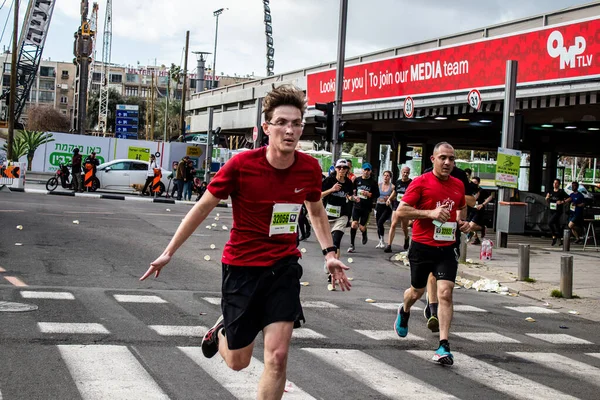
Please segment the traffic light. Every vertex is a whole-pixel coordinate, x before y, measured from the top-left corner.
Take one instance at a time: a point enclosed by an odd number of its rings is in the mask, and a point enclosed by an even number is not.
[[[220,142],[220,137],[221,127],[217,127],[216,129],[212,130],[212,143],[214,146],[218,146]]]
[[[409,147],[406,143],[401,143],[401,148],[399,160],[399,164],[404,164],[408,161],[413,159],[413,147]]]
[[[323,137],[324,140],[328,142],[333,142],[333,114],[334,102],[330,102],[328,103],[316,103],[315,106],[316,109],[323,112],[325,115],[315,115],[315,120],[320,126],[315,127],[315,132]]]
[[[347,129],[346,131],[345,127],[347,123],[346,121],[340,121],[339,126],[339,131],[337,137],[337,141],[338,143],[342,143],[344,141],[347,134]]]

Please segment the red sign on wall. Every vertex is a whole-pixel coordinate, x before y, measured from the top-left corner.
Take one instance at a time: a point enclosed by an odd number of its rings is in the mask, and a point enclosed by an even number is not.
[[[503,87],[505,83],[506,60],[518,60],[518,84],[536,83],[588,78],[600,75],[600,19],[594,19],[466,44],[350,66],[344,68],[344,84],[343,99],[344,103],[394,98],[417,95],[468,90],[475,87],[480,88]],[[336,69],[307,74],[307,90],[308,104],[333,101],[335,96]]]

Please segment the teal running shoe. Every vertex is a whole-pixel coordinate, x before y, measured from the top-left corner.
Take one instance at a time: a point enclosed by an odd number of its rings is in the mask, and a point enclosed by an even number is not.
[[[432,360],[437,362],[440,364],[449,366],[453,365],[453,356],[448,345],[440,345],[440,346],[432,358]]]
[[[411,313],[405,313],[403,307],[403,303],[398,307],[397,317],[394,326],[396,333],[401,337],[406,337],[408,333],[408,321]]]

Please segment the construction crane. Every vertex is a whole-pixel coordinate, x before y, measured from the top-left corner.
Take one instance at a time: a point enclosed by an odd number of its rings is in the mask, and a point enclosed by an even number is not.
[[[75,94],[73,127],[73,131],[80,134],[85,134],[86,122],[87,99],[88,91],[89,70],[93,48],[93,44],[95,33],[91,28],[90,21],[88,20],[89,4],[88,0],[81,0],[81,24],[74,36],[75,37],[74,48],[75,62],[77,66],[77,73],[75,83]]]
[[[42,1],[30,0],[28,6],[18,44],[19,51],[17,61],[17,88],[14,94],[15,98],[15,105],[14,118],[16,126],[22,126],[19,121],[27,101],[37,73],[39,69],[41,59],[44,46],[51,20],[56,0],[48,0]],[[0,99],[8,99],[9,91],[7,90],[1,94]]]
[[[88,92],[89,94],[92,90],[93,75],[98,64],[96,57],[96,48],[97,38],[95,34],[93,41],[92,52],[92,62],[90,68],[90,74],[89,72],[90,79],[88,79]],[[97,33],[98,13],[99,6],[97,2],[93,3],[91,18],[89,19],[90,23],[90,28],[92,31]]]
[[[102,132],[107,133],[108,117],[109,87],[111,54],[112,38],[112,0],[107,0],[105,20],[103,36],[102,65],[101,88],[100,86],[98,129]]]

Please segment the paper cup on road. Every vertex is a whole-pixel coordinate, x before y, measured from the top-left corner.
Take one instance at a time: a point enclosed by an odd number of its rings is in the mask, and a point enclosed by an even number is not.
[[[348,258],[347,261],[349,264],[353,263],[353,259],[352,258]]]
[[[369,298],[365,299],[365,302],[370,303],[375,303],[376,301],[376,300]]]
[[[79,224],[79,220],[75,220],[74,219],[73,224]]]
[[[209,255],[205,255],[204,258],[204,260],[209,261],[211,260],[209,259],[211,259]]]
[[[23,230],[23,226],[21,225],[17,225],[16,228],[18,230]]]
[[[216,245],[215,244],[211,244],[210,247],[211,249],[215,249],[216,247]]]

